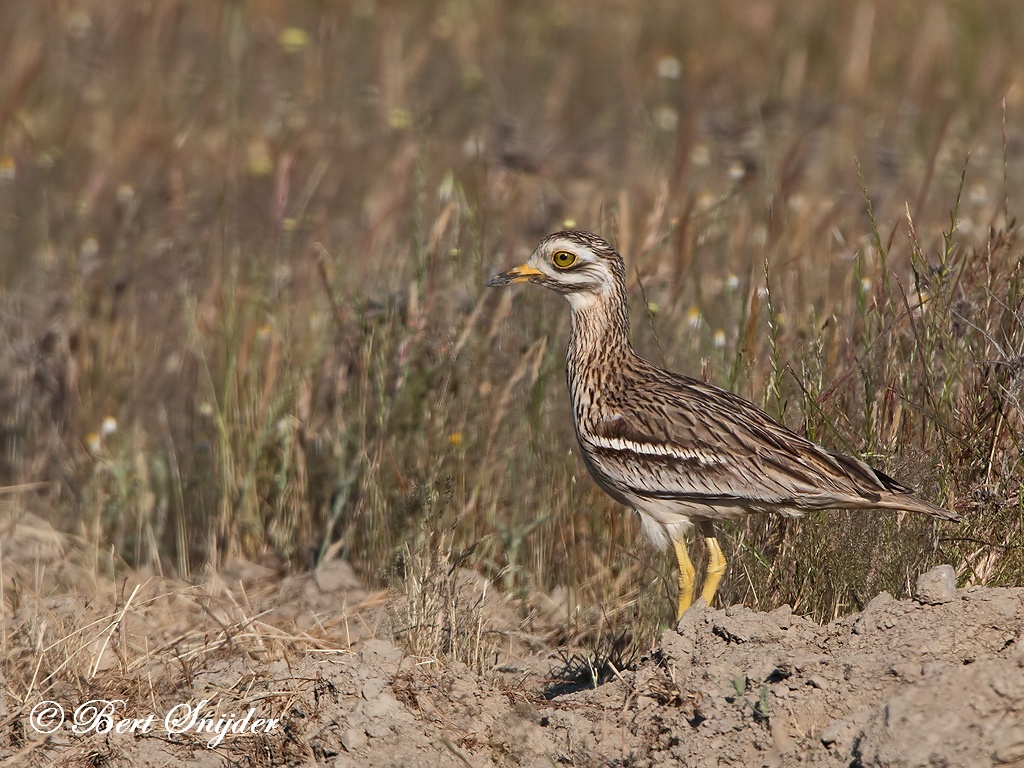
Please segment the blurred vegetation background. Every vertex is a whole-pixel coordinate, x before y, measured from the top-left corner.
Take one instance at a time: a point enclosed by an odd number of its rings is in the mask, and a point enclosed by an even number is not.
[[[562,370],[569,311],[558,298],[539,290],[487,292],[485,277],[524,259],[542,235],[570,225],[593,230],[616,242],[628,262],[635,345],[648,358],[739,392],[800,432],[834,449],[855,453],[966,516],[959,526],[890,513],[825,513],[797,522],[756,516],[723,532],[731,567],[719,599],[768,609],[783,603],[822,619],[855,609],[883,588],[904,595],[921,569],[953,562],[963,583],[1020,584],[1024,575],[1021,251],[1016,229],[1024,170],[1024,19],[1014,2],[730,1],[692,3],[387,1],[190,3],[87,0],[61,3],[0,0],[0,504],[32,511],[81,536],[97,570],[134,569],[193,578],[236,557],[302,570],[329,556],[345,556],[372,585],[397,585],[432,550],[495,581],[509,595],[554,595],[573,622],[653,630],[671,619],[674,564],[637,538],[637,524],[592,484],[576,452]]]

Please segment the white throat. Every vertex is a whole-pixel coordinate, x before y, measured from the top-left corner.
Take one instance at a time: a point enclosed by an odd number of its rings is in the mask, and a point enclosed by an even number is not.
[[[600,299],[596,294],[589,292],[568,293],[565,296],[573,311],[585,311],[590,309],[597,305]]]

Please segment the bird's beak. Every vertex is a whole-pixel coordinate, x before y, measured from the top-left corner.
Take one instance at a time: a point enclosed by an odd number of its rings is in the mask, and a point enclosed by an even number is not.
[[[499,287],[518,283],[529,282],[535,277],[544,274],[540,271],[526,264],[522,264],[502,273],[500,273],[490,278],[485,285],[488,287]]]

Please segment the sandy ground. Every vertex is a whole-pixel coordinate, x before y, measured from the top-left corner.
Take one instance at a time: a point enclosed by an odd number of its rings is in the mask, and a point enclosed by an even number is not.
[[[369,594],[345,562],[333,561],[311,574],[287,577],[251,563],[234,563],[197,586],[137,573],[114,581],[97,575],[103,568],[77,554],[74,542],[30,515],[1,517],[3,604],[0,722],[0,765],[177,766],[487,766],[494,765],[643,766],[1024,766],[1024,589],[954,588],[950,570],[935,569],[924,576],[912,601],[880,594],[861,612],[821,626],[783,608],[764,614],[739,606],[714,611],[699,603],[636,667],[593,689],[559,678],[558,649],[510,639],[497,664],[481,664],[482,675],[464,664],[409,654],[393,632],[403,595]],[[465,576],[467,611],[486,603],[496,608],[488,621],[511,639],[513,607],[471,575]],[[78,735],[72,729],[72,712],[88,700],[115,701],[108,719],[84,719]],[[67,718],[48,735],[30,713],[44,701],[59,703]],[[165,717],[203,703],[196,720],[172,734]],[[216,722],[240,725],[241,733],[216,734]],[[197,723],[209,713],[212,731],[199,731]]]

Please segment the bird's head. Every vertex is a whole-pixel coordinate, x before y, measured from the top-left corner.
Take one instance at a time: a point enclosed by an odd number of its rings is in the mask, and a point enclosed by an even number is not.
[[[487,281],[486,286],[496,287],[525,282],[536,283],[563,294],[574,308],[580,308],[608,298],[618,298],[624,290],[624,267],[622,259],[612,246],[597,235],[581,231],[564,231],[552,234],[542,240],[528,260],[523,264],[496,275]]]

